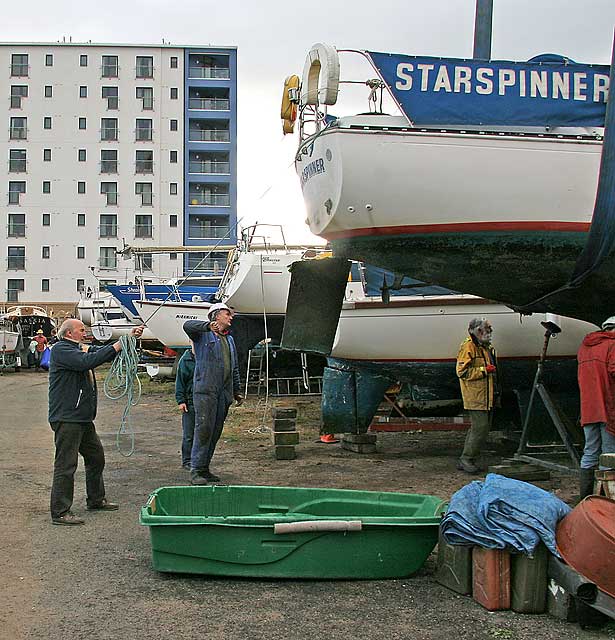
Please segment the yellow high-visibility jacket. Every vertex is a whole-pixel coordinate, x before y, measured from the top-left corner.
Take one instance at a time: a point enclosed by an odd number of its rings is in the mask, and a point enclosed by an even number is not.
[[[489,363],[497,366],[496,352],[492,346],[486,347],[479,345],[473,341],[471,336],[468,336],[461,345],[457,356],[456,371],[459,380],[465,410],[491,410],[494,406],[496,399],[497,375],[497,368],[495,374],[486,374],[486,367]]]

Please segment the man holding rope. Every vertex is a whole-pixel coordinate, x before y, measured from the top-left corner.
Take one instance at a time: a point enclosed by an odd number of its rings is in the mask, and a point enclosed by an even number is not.
[[[78,463],[78,453],[84,458],[86,479],[87,509],[93,511],[110,511],[118,509],[119,505],[106,501],[103,477],[105,462],[104,449],[96,432],[94,423],[97,407],[97,387],[93,369],[106,362],[112,361],[122,348],[121,341],[100,347],[81,345],[86,333],[85,325],[77,319],[66,319],[58,331],[58,341],[51,351],[49,375],[49,422],[54,433],[55,443],[55,456],[50,508],[52,523],[56,525],[81,525],[85,522],[71,513],[74,491],[74,476]],[[131,335],[138,339],[142,334],[143,326],[132,328]]]
[[[209,482],[217,482],[221,479],[210,471],[210,464],[229,409],[234,399],[240,404],[244,401],[240,393],[240,380],[236,346],[229,332],[232,321],[232,313],[230,308],[221,302],[211,306],[208,314],[209,322],[190,320],[184,323],[183,328],[194,344],[196,362],[194,376],[193,393],[195,416],[195,425],[191,458],[191,484],[196,485],[205,485]]]

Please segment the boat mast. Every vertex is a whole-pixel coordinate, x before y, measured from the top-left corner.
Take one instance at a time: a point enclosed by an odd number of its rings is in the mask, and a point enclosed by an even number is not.
[[[491,56],[492,26],[493,0],[476,0],[476,8],[475,21],[473,58],[481,60],[489,60]]]

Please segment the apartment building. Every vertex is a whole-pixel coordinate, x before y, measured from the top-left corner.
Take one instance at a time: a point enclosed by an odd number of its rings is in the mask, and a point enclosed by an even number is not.
[[[62,42],[58,43],[0,43],[0,68],[4,69],[5,136],[0,136],[0,153],[5,159],[5,194],[0,199],[0,254],[4,258],[2,272],[4,302],[48,304],[74,302],[84,287],[132,281],[137,273],[165,279],[192,271],[211,274],[223,270],[226,253],[144,254],[138,266],[117,253],[124,245],[151,247],[162,246],[234,245],[236,238],[236,47],[181,47],[170,45],[122,45]]]

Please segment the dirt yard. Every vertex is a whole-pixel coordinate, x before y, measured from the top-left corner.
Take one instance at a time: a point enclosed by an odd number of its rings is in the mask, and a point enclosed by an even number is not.
[[[141,402],[132,412],[137,447],[133,456],[124,458],[116,449],[116,435],[123,404],[100,398],[97,427],[107,453],[106,484],[109,498],[122,503],[118,513],[86,513],[82,464],[77,474],[74,513],[86,517],[85,527],[52,527],[48,510],[53,458],[53,435],[47,423],[47,374],[25,372],[0,376],[0,460],[2,535],[0,598],[0,638],[41,640],[80,639],[260,639],[441,639],[518,640],[615,638],[615,630],[583,631],[576,625],[562,623],[546,616],[531,616],[505,612],[489,613],[467,597],[460,596],[438,585],[432,577],[435,562],[433,554],[419,575],[403,580],[363,581],[260,581],[159,574],[152,570],[148,529],[138,524],[138,513],[151,491],[161,486],[188,484],[189,474],[180,467],[181,426],[170,383],[147,383]],[[360,456],[343,450],[337,445],[317,444],[319,401],[308,399],[283,401],[298,408],[301,441],[295,461],[274,461],[269,433],[262,431],[264,408],[253,401],[232,410],[211,468],[230,484],[330,487],[428,493],[446,499],[470,479],[453,468],[464,436],[458,433],[379,434],[377,454]],[[570,500],[576,490],[573,480],[561,476],[541,485]]]

